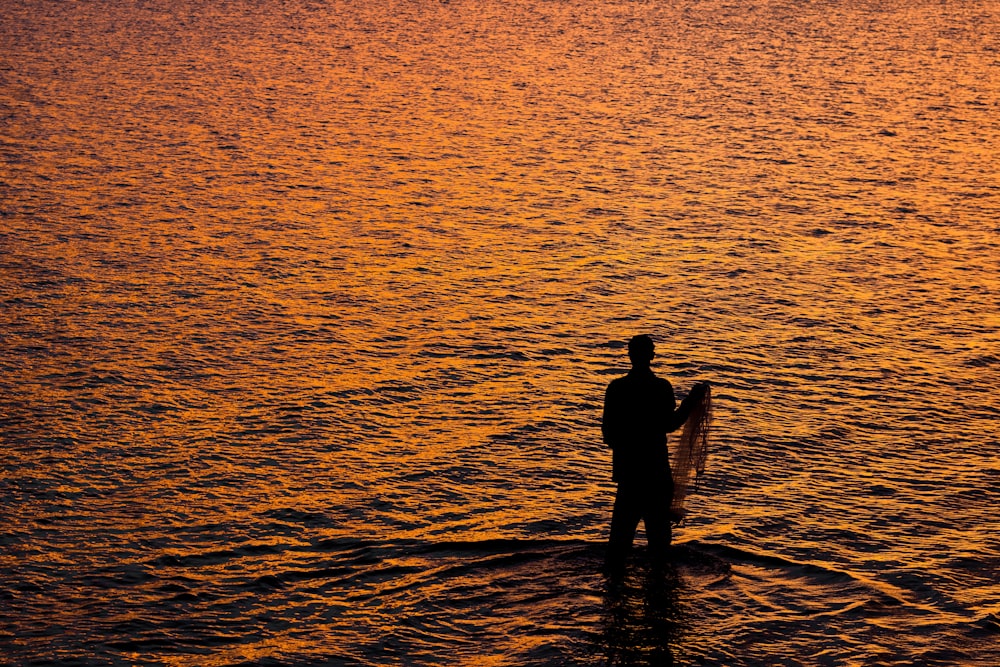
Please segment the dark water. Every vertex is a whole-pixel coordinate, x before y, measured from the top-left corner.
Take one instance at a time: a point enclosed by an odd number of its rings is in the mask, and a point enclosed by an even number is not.
[[[606,0],[399,2],[8,2],[0,7],[0,658],[8,664],[690,665],[1000,665],[999,391],[1000,387],[1000,12],[995,2],[613,2]],[[707,476],[680,530],[675,567],[656,572],[639,551],[625,582],[611,587],[599,573],[614,488],[598,425],[604,386],[626,367],[623,342],[638,330],[658,338],[657,368],[683,395],[698,378],[714,381],[716,425]]]

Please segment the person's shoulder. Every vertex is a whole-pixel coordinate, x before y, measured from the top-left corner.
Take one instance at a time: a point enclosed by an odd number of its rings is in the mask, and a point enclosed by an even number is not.
[[[672,392],[673,390],[672,384],[665,378],[657,376],[654,376],[654,381],[657,387],[664,391],[668,391]]]
[[[611,380],[608,385],[608,391],[621,388],[628,384],[628,375],[623,375],[625,376],[620,376]]]
[[[608,393],[628,393],[632,391],[635,384],[634,378],[629,373],[615,378],[609,382],[607,390]]]

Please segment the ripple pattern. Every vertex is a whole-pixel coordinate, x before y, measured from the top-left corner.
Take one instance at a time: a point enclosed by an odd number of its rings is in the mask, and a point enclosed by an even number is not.
[[[998,520],[1000,347],[1000,14],[989,0],[850,2],[532,0],[366,3],[302,0],[63,3],[9,0],[0,13],[0,646],[14,664],[577,664],[996,665],[1000,609]],[[697,379],[714,382],[716,426],[704,493],[692,497],[670,586],[638,562],[621,590],[609,590],[597,572],[614,490],[598,423],[605,384],[625,369],[624,340],[642,330],[658,339],[656,367],[683,395]]]

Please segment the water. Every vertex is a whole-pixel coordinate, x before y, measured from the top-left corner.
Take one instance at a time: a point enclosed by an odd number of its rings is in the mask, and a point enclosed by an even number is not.
[[[996,520],[1000,370],[1000,11],[992,1],[782,2],[551,0],[413,2],[63,2],[8,0],[0,9],[0,517],[0,660],[8,664],[685,665],[1000,665],[1000,523]],[[599,572],[614,489],[598,425],[604,386],[626,368],[623,341],[640,330],[660,341],[655,367],[683,395],[698,378],[713,381],[717,422],[703,491],[691,497],[673,570],[651,572],[640,548],[624,584],[610,587]]]

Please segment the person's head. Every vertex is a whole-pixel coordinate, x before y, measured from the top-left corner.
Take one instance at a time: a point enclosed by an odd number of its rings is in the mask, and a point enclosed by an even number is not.
[[[629,341],[628,346],[628,354],[633,366],[638,367],[648,366],[655,355],[655,346],[650,336],[643,334],[633,336]]]

